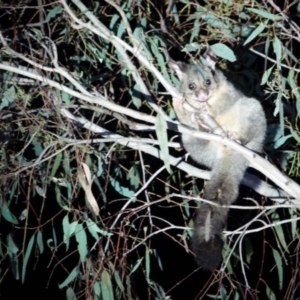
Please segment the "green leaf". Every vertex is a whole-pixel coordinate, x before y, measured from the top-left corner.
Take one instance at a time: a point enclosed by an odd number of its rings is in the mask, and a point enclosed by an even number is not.
[[[88,252],[87,249],[87,239],[85,231],[83,228],[82,224],[78,223],[76,227],[75,237],[78,244],[78,248],[77,246],[80,256],[81,263],[82,262],[84,262],[86,258]]]
[[[78,299],[76,297],[76,295],[74,291],[71,287],[68,287],[66,291],[66,296],[67,300],[74,300]]]
[[[39,252],[42,254],[44,251],[44,247],[42,233],[40,230],[37,232],[37,244],[39,248]]]
[[[282,226],[280,225],[275,225],[275,227],[274,227],[278,238],[281,244],[284,248],[287,253],[289,253],[289,252],[285,239],[285,237]],[[273,222],[275,222],[280,221],[280,217],[279,217],[278,213],[274,212],[273,214],[272,212],[272,218]]]
[[[121,186],[119,182],[115,179],[114,178],[110,178],[110,182],[112,186],[113,186],[115,190],[123,196],[127,198],[130,198],[134,196],[135,194],[134,192],[126,187]]]
[[[292,124],[290,124],[290,130],[292,134],[292,135],[297,142],[300,143],[300,137],[296,132],[296,130],[295,132],[292,126]]]
[[[139,188],[141,176],[140,175],[139,170],[134,164],[134,166],[130,168],[129,173],[128,171],[127,176],[130,182],[130,184],[135,190]]]
[[[9,207],[6,202],[2,202],[2,198],[0,195],[0,203],[1,213],[4,219],[9,222],[13,224],[19,224],[18,220],[17,219],[11,212],[9,208]]]
[[[269,287],[270,286],[266,285],[266,294],[269,300],[276,300],[276,297],[274,293]]]
[[[126,29],[125,25],[123,20],[122,19],[118,25],[117,37],[122,38],[122,36]]]
[[[156,133],[157,137],[160,147],[161,151],[161,155],[166,167],[167,170],[171,175],[171,171],[169,157],[168,141],[167,130],[167,125],[165,120],[162,114],[159,112],[156,117],[155,124]]]
[[[11,235],[11,233],[10,232],[7,236],[6,241],[7,239],[8,254],[10,261],[11,266],[11,270],[13,275],[16,280],[19,280],[19,275],[18,258],[17,254],[19,250],[19,249],[15,243]]]
[[[190,38],[189,42],[192,43],[196,37],[197,38],[200,34],[200,28],[201,30],[200,21],[199,23],[200,19],[201,18],[196,18],[194,21],[193,28]],[[188,52],[190,52],[189,50]]]
[[[197,43],[192,43],[185,45],[185,46],[182,50],[182,52],[188,52],[188,53],[197,51],[201,50],[201,45]]]
[[[109,274],[106,269],[103,269],[101,276],[101,286],[102,296],[103,300],[114,300],[114,298],[112,286],[111,279]]]
[[[112,31],[116,25],[117,28],[117,26],[116,22],[120,19],[120,16],[117,14],[113,14],[113,17],[112,15],[111,20],[109,26],[109,27]]]
[[[55,7],[51,10],[50,11],[47,16],[44,22],[44,23],[48,23],[51,19],[58,17],[56,16],[60,14],[64,11],[63,10],[62,6],[59,5]]]
[[[221,285],[220,289],[220,293],[221,299],[228,299],[228,294],[224,286],[225,285]]]
[[[250,11],[267,19],[273,20],[274,21],[278,21],[283,19],[283,17],[278,15],[273,14],[263,10],[261,10],[254,8],[245,8]]]
[[[248,264],[250,264],[253,253],[254,253],[251,241],[249,238],[245,238],[244,241],[245,241],[246,251],[246,260]]]
[[[29,241],[25,254],[22,268],[22,283],[24,283],[26,271],[27,266],[30,255],[32,251],[33,244],[35,239],[35,234],[33,234]]]
[[[176,24],[177,25],[181,24],[180,23],[180,21],[177,5],[176,6],[175,1],[172,6],[172,15],[174,19],[174,21]]]
[[[71,103],[72,96],[69,94],[65,92],[62,92],[61,90],[61,96],[60,96],[62,99],[64,104],[68,105],[72,104]]]
[[[139,266],[143,260],[143,256],[142,258],[138,259],[136,263],[131,271],[129,275],[130,276],[134,273]]]
[[[121,279],[119,275],[119,271],[117,269],[116,271],[113,264],[110,260],[109,262],[109,266],[111,270],[111,272],[114,276],[114,278],[120,290],[123,292],[125,291],[125,289]]]
[[[236,61],[236,57],[234,53],[229,47],[224,44],[220,43],[216,43],[216,44],[209,46],[216,55],[229,61],[232,62]]]
[[[279,289],[282,290],[283,280],[283,266],[282,259],[279,253],[276,249],[272,249],[273,253],[274,260],[275,260],[278,273],[279,280],[278,281],[279,285]]]
[[[79,273],[77,265],[71,272],[68,276],[63,282],[63,283],[60,284],[59,287],[61,289],[63,288],[73,281],[77,276]]]
[[[41,197],[45,197],[45,192],[42,188],[37,185],[35,185],[35,189],[39,196],[40,195]]]
[[[280,40],[279,40],[277,36],[274,37],[273,45],[274,51],[276,55],[277,67],[280,71],[281,67],[282,50],[282,45]]]
[[[43,151],[44,150],[42,145],[40,141],[35,137],[32,140],[32,144],[34,145],[34,149],[36,156],[40,156],[40,155]]]
[[[95,281],[94,285],[94,289],[95,295],[98,297],[95,299],[100,299],[101,291],[101,287],[99,282],[97,281]]]
[[[297,84],[295,82],[294,78],[295,70],[291,69],[290,71],[289,69],[289,74],[287,80],[288,78],[288,82],[292,89],[292,93],[296,96],[297,102],[296,100],[296,105],[298,116],[300,116],[300,97],[299,88]]]
[[[295,206],[294,208],[290,208],[289,211],[291,218],[290,217],[291,221],[291,230],[293,240],[295,237],[296,239],[297,233],[297,221],[294,219],[298,217],[297,213],[297,209]]]
[[[158,265],[161,271],[164,271],[161,259],[159,255],[157,250],[156,249],[152,249],[153,254],[156,259]]]
[[[128,89],[128,91],[132,99],[133,103],[138,110],[141,107],[142,103],[141,98],[142,100],[142,94],[141,94],[139,85],[136,83],[133,88],[134,89]]]
[[[3,108],[7,107],[14,102],[16,95],[15,87],[13,86],[12,86],[4,92],[2,100],[0,106],[0,111],[4,109]]]
[[[266,84],[270,76],[270,74],[271,74],[274,67],[274,64],[273,66],[266,70],[265,71],[262,77],[261,84],[262,85]]]
[[[55,175],[58,168],[61,164],[62,158],[62,154],[61,152],[57,154],[55,158],[55,159],[51,172],[50,177],[54,177],[54,175]]]
[[[300,13],[300,1],[298,1],[297,8],[296,7],[297,13],[298,17]]]
[[[93,237],[97,240],[99,239],[98,233],[99,233],[104,236],[111,236],[114,234],[109,232],[98,227],[96,223],[90,219],[88,219],[84,222],[86,222],[87,228]]]
[[[217,18],[214,14],[205,12],[206,11],[199,7],[198,7],[197,11],[195,14],[191,14],[187,19],[189,22],[189,20],[198,19],[200,18],[205,21],[210,25],[213,27],[218,28],[220,28],[224,30],[228,30],[229,28],[229,26],[218,17]]]
[[[145,254],[145,262],[146,276],[146,280],[150,279],[150,258],[149,249],[146,245]]]
[[[126,276],[126,287],[127,299],[132,299],[131,291],[132,287],[131,289],[131,284],[130,277],[128,276]]]
[[[269,21],[265,21],[265,22],[260,24],[250,35],[246,40],[244,43],[244,45],[245,45],[250,42],[258,36],[265,28],[268,22]]]
[[[274,142],[274,144],[273,148],[276,149],[277,149],[283,145],[286,141],[293,137],[293,135],[291,134],[289,135],[283,136]]]
[[[52,226],[52,230],[53,238],[54,248],[58,247],[57,246],[57,240],[55,228],[56,227]]]
[[[66,245],[66,251],[68,251],[70,239],[71,231],[69,220],[68,214],[66,214],[62,221],[63,229],[63,241]],[[77,223],[76,224],[77,226]]]

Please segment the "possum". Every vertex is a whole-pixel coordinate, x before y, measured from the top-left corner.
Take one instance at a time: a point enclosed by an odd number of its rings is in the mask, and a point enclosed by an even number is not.
[[[201,131],[217,133],[201,120],[201,115],[209,114],[226,135],[247,148],[257,152],[262,152],[266,129],[266,118],[262,106],[257,99],[246,96],[234,86],[216,66],[216,57],[210,48],[205,55],[205,61],[197,65],[174,61],[169,58],[169,67],[175,71],[181,83],[180,89],[183,99],[173,98],[173,106],[180,123]],[[228,208],[222,206],[231,204],[238,198],[239,187],[249,163],[243,155],[217,142],[197,138],[187,134],[182,134],[181,139],[185,149],[196,163],[211,169],[211,178],[205,186],[204,195],[206,199],[216,203],[217,205],[206,203],[201,204],[197,210],[194,222],[194,231],[192,239],[192,249],[196,256],[197,263],[205,270],[212,271],[218,268],[222,261],[222,249],[224,244],[222,233],[227,221]]]

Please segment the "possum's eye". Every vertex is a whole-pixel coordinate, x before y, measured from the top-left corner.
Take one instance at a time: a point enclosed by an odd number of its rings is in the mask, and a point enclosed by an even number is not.
[[[206,79],[205,81],[205,85],[208,86],[212,85],[211,84],[211,80],[210,79]]]
[[[190,90],[195,90],[196,86],[194,83],[190,83],[189,82],[188,87]]]

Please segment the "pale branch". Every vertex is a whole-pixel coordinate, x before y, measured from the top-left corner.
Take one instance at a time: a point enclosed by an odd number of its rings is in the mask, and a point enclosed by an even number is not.
[[[265,54],[260,52],[256,50],[252,47],[250,49],[251,53],[252,52],[259,56],[260,56],[274,63],[278,63],[277,62],[276,60],[271,58]],[[296,72],[300,72],[300,69],[298,69],[293,66],[289,66],[281,62],[280,66],[288,69],[293,70]]]
[[[129,51],[139,59],[141,63],[149,69],[163,85],[170,94],[174,97],[180,97],[177,92],[167,81],[155,67],[154,64],[141,54],[139,50],[134,47],[132,47],[116,36],[97,19],[80,0],[73,0],[73,3],[93,22],[94,26],[83,22],[76,17],[68,6],[64,0],[60,0],[74,21],[97,34],[110,41],[115,45],[121,46],[125,49]],[[293,197],[300,200],[300,187],[294,182],[286,176],[282,174],[273,166],[257,156],[252,154],[254,153],[249,150],[244,148],[237,149],[242,146],[236,144],[234,141],[230,141],[226,138],[215,137],[211,139],[202,135],[201,138],[220,141],[223,140],[223,144],[241,153],[250,161],[252,166],[263,173],[279,186],[287,192]],[[178,126],[178,131],[182,133],[187,131],[182,130],[181,125]],[[195,131],[192,135],[196,136]],[[191,134],[190,130],[188,133]]]
[[[72,19],[81,26],[90,30],[94,33],[100,36],[110,42],[115,46],[117,50],[122,49],[121,53],[126,50],[130,52],[145,66],[150,70],[161,83],[169,93],[171,95],[174,97],[179,96],[177,91],[163,76],[150,60],[146,57],[141,54],[140,47],[136,48],[129,45],[121,39],[116,36],[103,24],[95,17],[81,1],[77,0],[72,1],[81,11],[93,24],[89,23],[85,23],[76,17],[70,8],[67,4],[65,0],[60,0],[66,10]]]
[[[273,181],[277,185],[287,193],[298,200],[300,199],[300,187],[293,181],[285,175],[283,174],[275,167],[270,163],[259,156],[250,150],[231,140],[226,137],[193,130],[176,122],[167,121],[167,125],[169,129],[177,131],[181,133],[186,133],[196,137],[219,142],[228,147],[229,147],[242,154],[249,160],[252,167],[258,170]],[[50,86],[54,87],[75,97],[91,103],[100,105],[116,112],[127,115],[139,120],[149,122],[147,123],[155,124],[155,117],[124,107],[108,101],[106,98],[100,95],[97,97],[92,97],[84,95],[69,88],[64,85],[49,79],[46,77],[24,70],[24,67],[18,68],[2,62],[0,65],[0,69],[9,71],[46,83]]]
[[[83,104],[84,105],[74,105],[74,107],[91,110],[95,112],[99,112],[104,114],[109,115],[118,120],[123,124],[125,124],[131,129],[137,131],[155,131],[155,126],[151,126],[140,123],[135,122],[131,121],[120,114],[115,112],[101,107],[97,107]]]
[[[86,95],[92,96],[92,94],[91,94],[78,83],[76,79],[71,76],[71,74],[64,69],[60,67],[59,66],[57,60],[57,50],[56,46],[52,41],[48,39],[51,43],[52,48],[53,52],[52,63],[54,64],[55,68],[47,67],[34,61],[19,53],[10,48],[6,42],[1,32],[0,30],[0,40],[5,48],[1,50],[13,57],[16,57],[28,63],[36,68],[37,69],[31,69],[31,73],[32,72],[38,76],[41,75],[38,71],[39,69],[44,71],[57,73],[64,77],[68,80],[82,93]],[[10,65],[12,64],[5,62],[1,62],[4,64]],[[26,70],[25,66],[23,69]],[[41,45],[43,46],[42,42]]]
[[[185,195],[173,193],[166,196],[169,198],[175,197],[182,198],[186,200],[193,200],[197,202],[202,202],[207,203],[213,206],[219,206],[232,209],[245,210],[262,210],[266,211],[269,210],[273,210],[277,208],[295,208],[295,204],[287,204],[277,203],[279,204],[261,206],[255,202],[256,204],[255,206],[235,205],[232,204],[228,205],[222,205],[217,202],[210,200],[203,199],[203,198]],[[288,201],[292,203],[294,202],[290,201]]]
[[[70,16],[79,26],[71,24],[72,27],[78,29],[82,28],[86,28],[90,30],[94,33],[100,36],[113,44],[120,55],[123,59],[120,63],[126,67],[131,73],[141,92],[147,100],[150,106],[157,112],[159,111],[160,107],[156,103],[144,82],[141,77],[136,67],[133,63],[131,59],[126,52],[127,49],[134,55],[141,50],[138,48],[133,48],[129,46],[129,49],[125,48],[122,40],[117,38],[112,38],[113,34],[95,17],[81,1],[72,1],[81,11],[92,23],[85,23],[79,19],[78,19],[64,0],[60,0],[60,1]],[[169,117],[163,112],[165,118],[168,119]],[[159,70],[156,70],[158,74],[160,74]],[[146,57],[143,59],[147,61]]]
[[[271,228],[284,224],[294,222],[296,222],[300,220],[300,217],[293,217],[295,218],[291,218],[279,221],[274,221],[270,224],[267,224],[261,220],[258,220],[266,225],[254,229],[244,230],[243,230],[240,228],[234,231],[224,231],[224,234],[227,235],[238,235],[246,233],[247,234],[258,232],[266,229]],[[251,223],[253,223],[252,221]],[[244,225],[243,227],[245,227]]]

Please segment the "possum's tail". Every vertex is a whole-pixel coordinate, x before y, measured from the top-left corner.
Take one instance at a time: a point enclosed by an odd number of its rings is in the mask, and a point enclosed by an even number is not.
[[[227,156],[216,160],[212,169],[211,179],[207,184],[205,188],[205,199],[214,202],[219,205],[215,205],[204,203],[198,208],[194,224],[194,232],[192,240],[192,249],[196,256],[197,263],[205,270],[212,271],[220,266],[222,258],[222,250],[224,243],[222,236],[222,232],[226,224],[228,208],[219,206],[222,205],[229,205],[237,199],[239,190],[239,186],[243,178],[248,162],[245,158],[236,152],[232,152]]]

